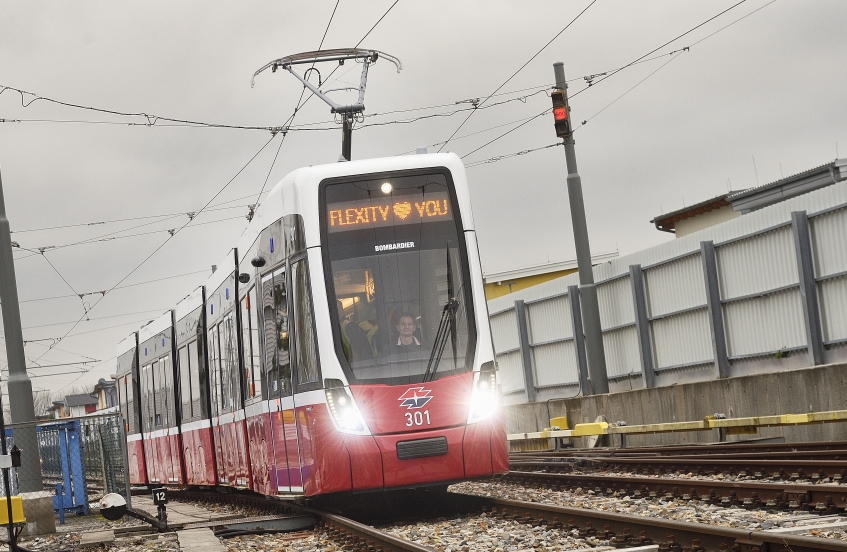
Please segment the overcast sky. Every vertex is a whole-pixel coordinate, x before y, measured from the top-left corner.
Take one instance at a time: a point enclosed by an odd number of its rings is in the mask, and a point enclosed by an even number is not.
[[[587,89],[584,76],[614,71],[734,5],[737,0],[631,2],[625,0],[399,1],[361,44],[400,57],[403,71],[382,60],[370,69],[365,124],[426,119],[354,130],[353,159],[397,155],[447,140],[468,115],[469,99],[488,97],[587,6],[587,11],[475,113],[444,148],[466,158],[483,264],[487,273],[574,258],[563,150],[555,147],[483,164],[474,163],[556,143],[551,114],[544,114],[481,149],[473,151],[548,108],[554,61],[563,61],[569,79],[573,119],[590,121],[575,133],[593,253],[630,253],[674,238],[649,224],[653,216],[724,193],[765,183],[833,160],[838,146],[847,157],[847,3],[842,1],[748,0],[652,55],[662,57],[624,69]],[[326,105],[313,97],[298,113],[285,140],[271,138],[269,131],[185,126],[58,105],[7,89],[0,96],[0,122],[0,167],[13,240],[38,254],[16,249],[16,269],[26,347],[34,389],[58,391],[112,375],[116,343],[202,284],[245,227],[248,205],[296,167],[337,161],[341,134]],[[318,48],[337,1],[315,0],[308,2],[0,2],[0,85],[75,105],[209,123],[269,127],[285,124],[303,89],[289,73],[262,73],[251,90],[250,75],[273,58]],[[327,33],[323,48],[354,47],[388,9],[394,0],[340,1]],[[331,88],[358,84],[360,65],[349,63],[334,73]],[[195,222],[171,239],[167,230],[180,227],[245,167]],[[318,66],[325,79],[335,64]],[[104,297],[92,293],[113,288],[122,285]]]

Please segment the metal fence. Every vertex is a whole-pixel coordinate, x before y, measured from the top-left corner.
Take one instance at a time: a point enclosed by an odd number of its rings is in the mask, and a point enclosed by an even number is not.
[[[6,431],[7,447],[17,446],[21,451],[21,467],[10,469],[10,484],[12,496],[21,496],[26,521],[19,526],[23,535],[33,535],[97,529],[103,524],[96,514],[96,504],[105,493],[119,493],[130,501],[124,427],[119,414],[62,419],[46,422],[14,424],[8,425]],[[0,496],[6,495],[0,482]],[[3,530],[0,537],[5,538],[8,534]]]
[[[791,369],[847,359],[847,183],[842,182],[675,240],[595,267],[606,362],[612,391]],[[514,404],[578,394],[580,377],[587,378],[582,332],[572,328],[582,328],[578,297],[578,276],[574,274],[489,301],[492,328],[506,403]]]

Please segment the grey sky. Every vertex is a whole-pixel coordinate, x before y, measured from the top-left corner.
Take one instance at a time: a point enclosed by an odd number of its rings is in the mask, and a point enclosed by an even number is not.
[[[201,208],[271,137],[267,131],[143,125],[144,119],[113,116],[38,101],[22,109],[20,95],[8,89],[0,95],[0,118],[45,121],[97,121],[103,123],[0,122],[0,163],[13,240],[28,248],[64,245],[113,233],[142,235],[44,251],[46,259],[23,252],[15,253],[25,340],[48,340],[64,335],[92,305],[91,315],[50,351],[51,340],[27,343],[25,356],[44,365],[97,359],[89,373],[34,378],[33,387],[54,390],[93,382],[114,372],[115,343],[156,316],[201,284],[244,229],[247,208],[263,186],[281,138],[277,137],[214,202],[231,208],[203,213],[124,282],[131,284],[184,274],[192,275],[112,291],[98,303],[98,295],[74,296],[111,288],[189,219],[184,214],[168,220],[148,219],[35,232],[27,229],[188,212]],[[845,2],[780,0],[683,52],[631,67],[575,96],[571,103],[574,121],[587,120],[657,69],[670,62],[575,133],[593,252],[632,252],[672,238],[647,223],[654,216],[727,191],[756,185],[765,183],[834,159],[838,141],[842,158],[847,154],[847,35]],[[276,57],[317,48],[336,1],[308,2],[0,2],[0,84],[69,103],[207,122],[263,127],[281,125],[291,113],[303,88],[289,74],[264,72],[250,89],[251,73]],[[455,102],[489,95],[591,1],[400,1],[361,45],[397,55],[405,66],[399,74],[384,60],[370,70],[366,100],[366,123],[402,120],[469,107]],[[543,89],[552,82],[552,62],[562,60],[569,79],[619,68],[736,3],[732,1],[699,2],[598,0],[578,21],[500,91],[531,90],[494,97],[488,103],[529,96],[476,112],[445,149],[463,156],[518,124],[495,126],[528,119],[551,105]],[[484,269],[491,272],[574,257],[562,149],[552,148],[468,168]],[[302,165],[334,162],[340,153],[340,134],[325,104],[312,98],[292,123],[333,129],[289,132],[271,171],[266,191],[288,172]],[[447,139],[468,113],[355,130],[353,158],[396,155]],[[394,1],[342,2],[327,33],[325,48],[354,46]],[[555,143],[551,116],[544,115],[464,159],[470,163]],[[748,0],[711,23],[656,53],[663,54],[688,46],[771,1]],[[347,64],[333,75],[349,85],[358,83],[359,65]],[[32,375],[54,374],[80,367],[33,368]],[[445,104],[442,108],[377,116],[373,114]],[[585,87],[582,80],[571,83],[571,96]],[[334,66],[319,67],[325,77]]]

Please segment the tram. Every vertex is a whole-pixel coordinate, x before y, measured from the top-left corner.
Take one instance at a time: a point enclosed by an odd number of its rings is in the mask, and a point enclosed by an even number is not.
[[[206,282],[172,309],[119,343],[117,381],[128,437],[132,484],[223,486],[248,489],[267,495],[313,496],[354,491],[371,491],[437,486],[508,471],[508,456],[504,424],[498,410],[498,381],[465,169],[455,154],[426,154],[346,162],[301,168],[289,174],[269,193],[238,242]]]

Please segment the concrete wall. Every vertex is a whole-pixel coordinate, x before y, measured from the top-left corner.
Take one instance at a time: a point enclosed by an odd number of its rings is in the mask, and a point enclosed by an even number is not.
[[[622,420],[631,425],[696,420],[720,411],[730,418],[764,415],[773,415],[847,409],[847,363],[838,363],[791,371],[747,376],[620,392],[610,394],[549,401],[549,412],[552,417],[566,415],[570,427],[578,423],[592,422],[601,414],[610,422]],[[762,437],[784,437],[788,442],[839,440],[847,440],[847,422],[768,428],[762,428],[758,435],[728,436],[728,441]],[[508,433],[538,431],[550,425],[545,402],[504,407]],[[706,442],[718,441],[718,430],[706,431],[627,436],[627,446]],[[576,446],[585,446],[585,439],[574,439]],[[619,437],[614,436],[612,445],[619,446]]]

